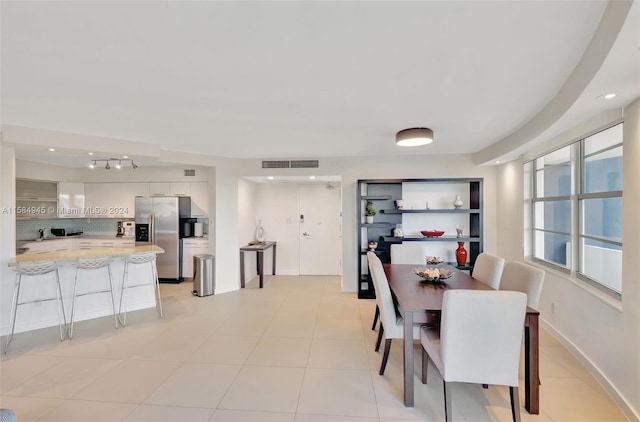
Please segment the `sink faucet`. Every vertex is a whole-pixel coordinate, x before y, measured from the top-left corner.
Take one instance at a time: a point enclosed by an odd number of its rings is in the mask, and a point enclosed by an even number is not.
[[[44,230],[46,229],[40,229],[38,230],[39,234],[39,238],[41,239],[44,239]]]

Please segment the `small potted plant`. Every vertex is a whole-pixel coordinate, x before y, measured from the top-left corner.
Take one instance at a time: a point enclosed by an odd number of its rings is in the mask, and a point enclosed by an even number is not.
[[[365,208],[365,220],[367,224],[369,224],[373,223],[373,218],[376,214],[376,212],[373,207],[373,203],[370,201],[368,201]]]

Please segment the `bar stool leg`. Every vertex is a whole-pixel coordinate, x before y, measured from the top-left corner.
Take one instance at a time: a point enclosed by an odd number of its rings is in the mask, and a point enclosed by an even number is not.
[[[159,306],[159,313],[161,318],[163,318],[163,314],[161,298],[159,283],[159,281],[157,273],[156,261],[152,259],[151,264],[152,276],[155,284],[155,288],[157,297],[157,301]]]
[[[127,301],[125,298],[125,306],[124,317],[122,317],[122,304],[123,298],[127,292],[128,270],[128,262],[125,261],[124,267],[123,280],[123,284],[122,284],[120,300],[118,314],[118,319],[122,327],[126,326],[126,319]]]
[[[116,311],[114,294],[113,287],[111,269],[110,263],[107,267],[109,282],[110,287],[110,291],[112,302],[114,318],[115,329],[118,329],[118,319]]]
[[[77,286],[77,282],[79,269],[76,266],[75,270],[74,285],[73,295],[72,306],[70,321],[69,334],[69,338],[71,341],[73,334],[74,320],[75,308],[76,300]]]
[[[21,274],[16,274],[16,279],[14,288],[14,292],[11,311],[11,315],[10,319],[11,329],[10,334],[7,335],[6,342],[4,350],[4,354],[7,354],[9,344],[13,338],[15,328],[15,324],[17,311],[17,307],[21,282]]]
[[[68,328],[66,318],[62,297],[61,285],[59,275],[59,271],[56,267],[55,274],[56,272],[56,280],[58,287],[58,314],[59,318],[60,336],[60,340],[63,341],[66,337],[68,332]],[[64,334],[63,332],[62,325],[60,325],[60,314],[62,314],[62,318],[64,322]]]

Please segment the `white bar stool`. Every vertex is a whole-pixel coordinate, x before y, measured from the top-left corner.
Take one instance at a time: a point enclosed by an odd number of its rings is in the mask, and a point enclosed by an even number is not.
[[[67,334],[68,329],[66,319],[62,297],[62,294],[57,264],[53,261],[38,261],[30,262],[18,263],[15,268],[16,274],[10,321],[11,329],[10,334],[7,336],[4,353],[6,354],[10,343],[14,335],[17,310],[18,306],[26,304],[53,300],[57,300],[58,306],[58,313],[60,333],[60,340],[63,341]],[[22,277],[26,276],[30,277],[43,275],[55,272],[57,288],[56,297],[35,299],[22,302],[19,301],[20,291],[22,283]]]
[[[154,285],[154,294],[156,298],[156,307],[161,318],[163,317],[162,305],[156,266],[156,254],[148,252],[146,253],[141,253],[128,255],[125,260],[123,281],[119,307],[119,321],[122,326],[126,326],[127,300],[127,293],[129,288],[138,287],[148,285]],[[134,265],[146,264],[150,264],[152,279],[151,283],[147,282],[130,285],[128,283],[128,275],[129,265],[133,264]],[[124,316],[122,317],[123,312],[122,303],[125,296]]]
[[[117,330],[118,326],[118,319],[116,311],[111,272],[110,265],[111,261],[110,257],[102,256],[104,257],[79,258],[76,262],[76,270],[75,274],[73,298],[69,334],[69,339],[72,339],[73,333],[76,298],[79,296],[83,296],[95,294],[107,293],[111,293],[111,298],[115,327]],[[97,269],[106,268],[109,282],[109,289],[95,290],[90,290],[79,294],[77,293],[78,277],[80,270],[97,270]]]

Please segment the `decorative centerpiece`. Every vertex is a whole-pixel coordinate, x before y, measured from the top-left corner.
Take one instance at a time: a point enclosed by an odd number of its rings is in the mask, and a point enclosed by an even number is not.
[[[368,244],[368,247],[370,251],[374,251],[377,247],[378,246],[378,242],[374,241],[370,241]]]
[[[454,201],[453,200],[453,205],[455,209],[459,209],[462,207],[463,203],[462,199],[461,199],[460,195],[456,195]]]
[[[456,259],[458,266],[462,266],[466,265],[467,259],[467,252],[465,248],[464,247],[464,242],[456,242],[458,243],[458,247],[455,252],[456,258]]]
[[[365,220],[367,224],[372,224],[373,222],[373,218],[376,214],[376,212],[371,201],[367,201],[367,202],[364,215],[365,215]]]
[[[426,267],[428,268],[415,268],[414,271],[416,274],[423,278],[425,282],[438,283],[443,283],[445,279],[449,278],[455,273],[451,270],[446,268]]]
[[[443,261],[440,257],[428,256],[426,258],[426,264],[430,265],[434,265],[441,264]]]
[[[426,237],[439,237],[443,235],[444,233],[444,231],[436,230],[423,230],[425,231],[421,231],[421,234]]]

